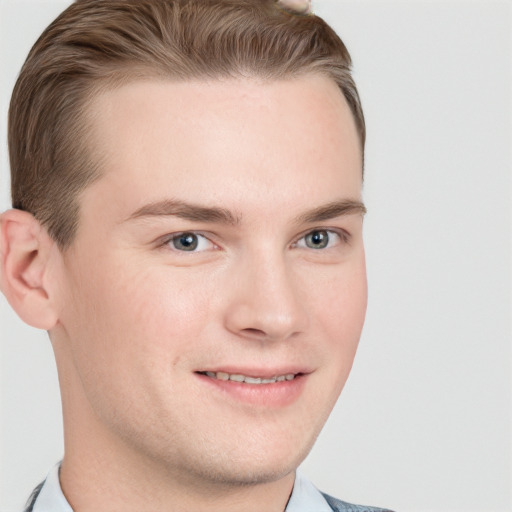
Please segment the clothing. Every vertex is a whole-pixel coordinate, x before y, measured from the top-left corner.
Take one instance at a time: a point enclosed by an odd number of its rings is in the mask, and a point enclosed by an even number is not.
[[[353,505],[341,501],[324,494],[317,490],[315,486],[306,478],[298,472],[296,478],[293,490],[285,512],[390,512],[383,509]],[[74,512],[62,492],[59,480],[59,474],[60,464],[58,464],[49,473],[46,480],[35,489],[24,512]]]
[[[322,493],[322,494],[330,506],[333,512],[392,512],[391,510],[374,507],[357,505],[352,504],[339,500],[328,495]]]
[[[74,512],[65,497],[60,486],[59,475],[60,464],[57,464],[49,473],[46,479],[41,485],[39,490],[36,488],[31,497],[28,505],[24,512]]]

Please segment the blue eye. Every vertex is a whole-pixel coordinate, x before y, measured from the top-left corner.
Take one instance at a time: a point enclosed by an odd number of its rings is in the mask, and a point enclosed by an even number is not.
[[[305,242],[307,247],[314,249],[323,249],[329,245],[329,233],[323,230],[321,231],[314,231],[310,233],[305,236]]]
[[[342,236],[335,231],[327,230],[315,230],[310,232],[304,236],[297,242],[296,246],[298,247],[311,249],[318,250],[329,248],[340,244],[342,240]]]
[[[167,243],[170,247],[178,251],[187,252],[200,252],[211,248],[213,244],[205,236],[191,232],[184,232],[172,236]]]
[[[198,239],[196,235],[192,233],[184,233],[171,240],[175,249],[186,251],[193,251],[197,248],[198,244]]]

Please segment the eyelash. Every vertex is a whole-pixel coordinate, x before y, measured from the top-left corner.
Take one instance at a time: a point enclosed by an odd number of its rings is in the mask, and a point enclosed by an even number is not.
[[[291,244],[292,247],[304,249],[309,249],[313,251],[321,251],[333,248],[326,246],[328,247],[315,248],[307,246],[305,241],[303,245],[298,245],[301,241],[306,239],[310,235],[317,233],[327,233],[329,237],[328,242],[330,244],[332,234],[339,238],[339,244],[343,244],[345,245],[350,243],[351,236],[347,231],[340,229],[317,228],[308,231],[300,236],[296,241]],[[170,244],[177,240],[188,235],[193,235],[199,239],[203,239],[213,246],[217,245],[207,237],[205,234],[194,231],[182,231],[184,232],[175,233],[165,237],[161,242],[161,246],[168,248],[175,252],[182,253],[199,253],[209,249],[207,249],[196,251],[197,245],[192,251],[181,250],[175,247],[171,247]]]

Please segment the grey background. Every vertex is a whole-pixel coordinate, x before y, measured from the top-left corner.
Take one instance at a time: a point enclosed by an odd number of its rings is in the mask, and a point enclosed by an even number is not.
[[[399,511],[461,511],[502,512],[512,510],[511,425],[511,191],[512,129],[511,125],[512,9],[509,1],[366,1],[316,0],[315,10],[335,26],[351,51],[368,124],[365,200],[370,211],[365,222],[370,293],[367,321],[353,372],[339,402],[314,449],[301,469],[323,490],[349,501],[386,506]],[[0,512],[18,511],[34,485],[40,481],[62,454],[59,395],[53,357],[47,335],[23,325],[0,297]],[[0,210],[8,208],[8,166],[5,141],[8,100],[17,73],[29,49],[41,31],[69,1],[0,1]]]

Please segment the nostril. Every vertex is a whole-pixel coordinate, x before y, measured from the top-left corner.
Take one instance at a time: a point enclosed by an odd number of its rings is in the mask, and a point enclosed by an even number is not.
[[[254,337],[266,337],[266,333],[262,330],[253,328],[244,328],[242,332]]]

